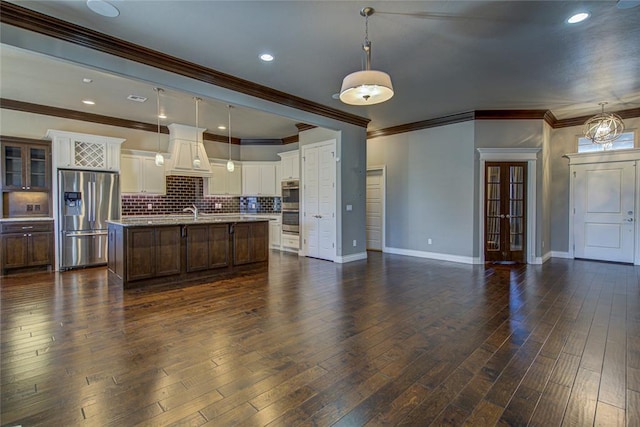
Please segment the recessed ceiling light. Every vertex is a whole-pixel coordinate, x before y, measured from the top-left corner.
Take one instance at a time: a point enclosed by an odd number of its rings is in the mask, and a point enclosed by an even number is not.
[[[82,100],[82,104],[83,103],[87,105],[95,105],[95,102],[91,100],[87,99],[83,99],[85,100]]]
[[[127,97],[128,100],[142,103],[146,101],[147,99],[146,97],[132,94]]]
[[[93,80],[90,78],[83,78],[83,82],[86,83],[92,83]]]
[[[269,62],[273,61],[274,60],[274,56],[270,54],[266,53],[264,53],[259,56],[259,57],[262,61]]]
[[[87,5],[89,9],[98,14],[102,16],[109,17],[115,17],[119,16],[120,12],[115,6],[108,2],[103,0],[87,0]]]
[[[223,125],[219,125],[217,128],[217,129],[222,130],[226,130],[227,128],[227,127]]]
[[[617,4],[617,8],[620,9],[627,9],[636,7],[640,5],[640,0],[618,0]]]
[[[574,24],[579,23],[584,21],[590,17],[590,13],[586,12],[581,12],[573,15],[567,19],[567,23],[572,24]]]

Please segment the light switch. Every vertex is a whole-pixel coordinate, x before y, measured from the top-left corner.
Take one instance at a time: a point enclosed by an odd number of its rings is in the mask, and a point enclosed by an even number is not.
[[[352,206],[351,204],[347,204],[346,207],[346,211],[352,211]]]

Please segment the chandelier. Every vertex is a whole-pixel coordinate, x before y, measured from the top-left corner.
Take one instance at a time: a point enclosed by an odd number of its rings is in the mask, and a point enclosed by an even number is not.
[[[624,131],[624,123],[621,117],[614,113],[604,113],[604,107],[608,103],[606,102],[599,103],[602,112],[588,119],[584,125],[584,135],[594,143],[599,144],[609,144],[618,138]]]
[[[361,16],[365,17],[365,39],[362,47],[366,55],[366,65],[365,70],[355,72],[344,77],[339,96],[340,100],[346,104],[355,105],[371,105],[381,103],[390,99],[394,94],[393,88],[390,77],[387,73],[370,69],[371,57],[371,43],[368,38],[368,18],[376,11],[370,7],[365,7],[360,12]]]

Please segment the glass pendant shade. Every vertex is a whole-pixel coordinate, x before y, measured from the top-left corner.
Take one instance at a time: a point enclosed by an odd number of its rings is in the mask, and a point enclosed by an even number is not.
[[[355,105],[371,105],[381,103],[386,101],[393,97],[394,93],[390,76],[385,72],[373,70],[365,70],[352,73],[348,75],[344,78],[340,92],[340,100],[346,104]]]
[[[232,142],[231,127],[231,109],[234,108],[230,105],[228,105],[228,140],[229,158],[226,164],[227,171],[229,172],[233,172],[235,168],[234,162],[232,161],[231,156],[231,146]]]
[[[624,131],[624,123],[621,117],[614,113],[604,113],[604,107],[605,103],[599,103],[602,107],[602,112],[592,117],[585,122],[583,131],[586,138],[590,139],[593,143],[600,144],[608,144],[619,138]]]
[[[155,162],[156,166],[163,166],[164,164],[164,157],[162,154],[158,152],[155,156]]]
[[[201,161],[198,154],[198,146],[199,138],[198,125],[199,111],[198,106],[202,98],[194,97],[195,103],[195,147],[194,145],[195,151],[195,157],[193,158],[192,165],[194,169],[199,169],[201,165]]]
[[[157,124],[157,152],[155,156],[155,165],[159,167],[164,165],[164,157],[160,151],[160,140],[161,136],[160,119],[160,94],[164,90],[160,88],[154,88],[154,91],[156,91],[157,97],[157,110],[156,114]]]

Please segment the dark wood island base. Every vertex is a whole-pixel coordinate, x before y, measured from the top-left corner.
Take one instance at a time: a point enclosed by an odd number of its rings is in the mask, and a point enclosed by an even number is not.
[[[269,232],[268,219],[250,219],[240,218],[222,219],[207,219],[178,221],[174,219],[146,220],[129,220],[110,222],[108,226],[108,267],[110,283],[121,285],[125,288],[129,288],[163,284],[172,284],[230,277],[267,263],[269,254]]]

